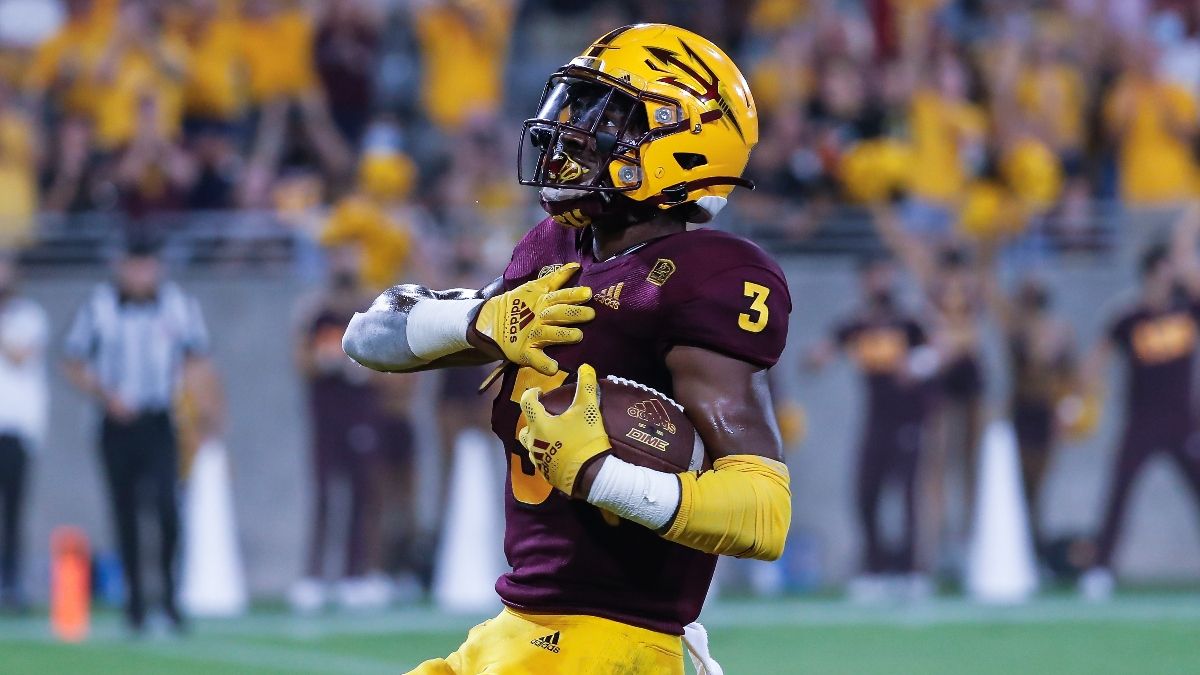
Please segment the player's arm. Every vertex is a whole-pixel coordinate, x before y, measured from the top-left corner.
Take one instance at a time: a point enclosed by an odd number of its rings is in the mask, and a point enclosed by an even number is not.
[[[552,345],[578,343],[583,332],[570,326],[592,320],[595,309],[579,306],[590,299],[592,293],[588,287],[562,288],[580,267],[573,262],[552,273],[504,292],[501,278],[481,290],[434,291],[413,284],[398,285],[384,292],[365,313],[356,313],[345,333],[343,348],[350,357],[366,367],[383,372],[410,372],[444,367],[481,364],[503,359],[532,368],[548,376],[558,372],[557,363],[542,351]]]
[[[791,508],[788,470],[782,461],[782,443],[773,415],[766,371],[749,363],[698,347],[676,346],[665,357],[678,395],[713,464],[712,471],[669,473],[627,463],[609,454],[611,446],[601,418],[595,370],[585,364],[579,369],[575,400],[560,416],[549,415],[539,401],[537,388],[527,390],[520,401],[527,424],[519,436],[534,462],[553,487],[657,532],[665,539],[709,553],[774,561],[781,555],[790,522]]]
[[[488,363],[499,358],[493,351],[476,348],[468,339],[469,317],[484,301],[497,295],[502,281],[498,279],[482,289],[456,289],[437,291],[415,284],[401,284],[384,291],[365,312],[356,312],[348,325],[341,344],[347,355],[365,367],[382,372],[409,372],[439,367]]]
[[[683,405],[714,465],[711,471],[678,474],[681,489],[679,505],[662,534],[665,539],[707,552],[767,560],[781,557],[791,518],[790,476],[784,462],[779,430],[775,419],[767,372],[749,363],[697,347],[677,346],[665,358],[673,379],[677,400]]]

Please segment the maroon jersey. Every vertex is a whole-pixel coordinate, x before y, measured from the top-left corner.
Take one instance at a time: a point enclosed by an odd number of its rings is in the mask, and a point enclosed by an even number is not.
[[[700,229],[661,237],[601,263],[592,258],[590,233],[569,230],[548,219],[530,231],[517,246],[503,279],[508,290],[570,262],[580,262],[583,270],[571,283],[592,287],[596,318],[583,327],[584,341],[547,350],[560,366],[560,374],[550,379],[530,369],[509,365],[493,409],[493,428],[504,443],[507,457],[505,554],[513,570],[499,579],[496,589],[504,603],[522,610],[593,615],[675,635],[698,616],[712,578],[716,557],[660,538],[644,526],[622,521],[581,500],[574,500],[551,488],[534,467],[517,439],[520,397],[527,388],[537,386],[546,391],[562,384],[582,363],[590,363],[601,377],[614,374],[674,394],[664,355],[677,344],[701,347],[766,368],[776,363],[785,343],[791,302],[782,270],[760,248],[743,239],[714,230]]]
[[[882,313],[862,312],[840,323],[835,330],[835,339],[840,348],[848,354],[862,373],[868,393],[868,417],[875,423],[890,421],[905,423],[921,417],[923,413],[925,392],[918,382],[905,374],[907,363],[913,349],[927,343],[926,331],[915,319],[899,313]]]
[[[1118,316],[1112,324],[1109,333],[1111,339],[1125,355],[1129,367],[1127,406],[1130,416],[1186,424],[1191,414],[1193,367],[1197,338],[1197,322],[1200,315],[1200,301],[1178,299],[1162,310],[1138,305]]]

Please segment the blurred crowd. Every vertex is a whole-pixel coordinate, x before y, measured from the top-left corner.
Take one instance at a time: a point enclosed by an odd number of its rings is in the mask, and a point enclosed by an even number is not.
[[[487,194],[490,169],[480,159],[505,156],[495,149],[504,61],[514,7],[508,2],[422,3],[389,12],[362,0],[305,3],[294,0],[199,0],[180,2],[145,0],[49,0],[0,3],[7,19],[0,34],[0,193],[5,196],[0,218],[9,239],[29,239],[35,213],[111,212],[126,215],[131,223],[174,212],[236,208],[294,210],[334,202],[364,185],[404,199],[420,184],[423,205],[438,208],[463,200],[512,204],[516,191],[506,184]],[[423,85],[411,105],[402,85],[383,86],[404,74],[414,59],[393,53],[406,47],[419,51]],[[409,155],[415,151],[423,168],[419,176]]]
[[[798,240],[813,230],[833,205],[900,200],[911,228],[937,233],[1019,231],[1031,225],[1075,233],[1088,227],[1090,203],[1110,198],[1140,210],[1176,204],[1196,191],[1197,100],[1200,90],[1200,8],[1174,0],[865,0],[857,3],[823,0],[561,2],[553,0],[329,0],[1,0],[0,17],[0,229],[7,238],[30,238],[36,213],[103,211],[126,214],[133,222],[150,215],[200,209],[292,209],[333,204],[385,173],[394,197],[422,207],[439,227],[505,220],[494,213],[531,204],[512,179],[516,121],[528,115],[546,74],[611,27],[634,21],[667,21],[695,29],[728,50],[748,75],[759,106],[763,134],[748,171],[761,188],[741,201],[740,217]]]

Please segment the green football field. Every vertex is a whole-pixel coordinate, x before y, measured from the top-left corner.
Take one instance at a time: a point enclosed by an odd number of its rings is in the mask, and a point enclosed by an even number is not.
[[[710,630],[714,653],[729,675],[785,673],[866,675],[879,674],[963,675],[968,674],[1200,674],[1200,594],[1160,592],[1122,596],[1107,604],[1089,605],[1069,596],[1049,597],[1018,607],[982,607],[957,599],[940,599],[917,606],[861,607],[830,599],[728,602],[710,605],[702,618]],[[135,642],[124,637],[114,614],[98,617],[89,641],[79,645],[60,645],[51,640],[43,617],[0,619],[0,674],[55,673],[153,674],[234,673],[241,675],[291,673],[382,675],[400,673],[425,657],[451,652],[474,620],[416,608],[375,615],[330,614],[305,619],[266,609],[236,620],[198,622],[188,638],[147,637]]]

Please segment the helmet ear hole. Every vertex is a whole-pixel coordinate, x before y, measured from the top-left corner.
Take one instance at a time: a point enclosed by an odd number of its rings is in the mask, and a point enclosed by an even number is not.
[[[705,165],[708,163],[706,156],[698,153],[682,152],[676,152],[673,156],[679,165],[686,170],[691,170],[697,167]]]

